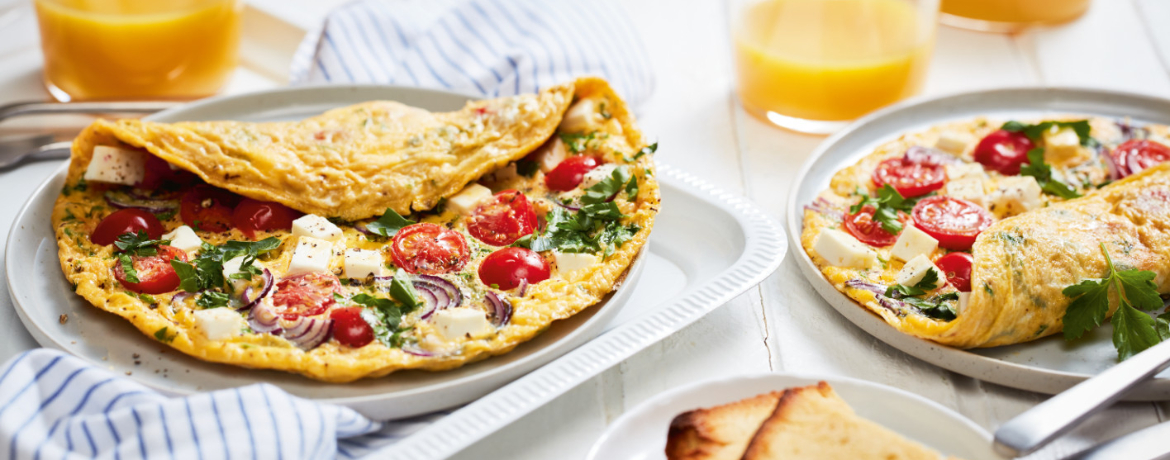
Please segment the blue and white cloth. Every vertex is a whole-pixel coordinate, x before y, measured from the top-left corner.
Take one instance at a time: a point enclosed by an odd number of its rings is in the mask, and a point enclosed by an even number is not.
[[[291,67],[292,84],[335,83],[380,83],[446,89],[493,97],[530,93],[586,74],[605,77],[633,108],[648,98],[655,86],[651,63],[636,30],[620,6],[610,0],[360,0],[340,8],[329,15],[321,31],[311,32],[301,45]]]

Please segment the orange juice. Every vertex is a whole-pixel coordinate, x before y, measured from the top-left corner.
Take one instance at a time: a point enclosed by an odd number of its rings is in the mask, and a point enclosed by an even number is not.
[[[739,95],[746,109],[756,115],[766,117],[769,112],[805,120],[839,121],[852,119],[916,93],[922,85],[933,41],[933,15],[923,18],[913,4],[903,0],[765,0],[744,9],[741,23],[734,36]]]
[[[35,0],[45,60],[45,80],[50,92],[59,100],[109,99],[196,98],[214,94],[225,82],[237,61],[242,3],[238,0]]]
[[[947,14],[975,20],[1004,23],[1057,23],[1072,20],[1084,13],[1090,4],[1090,0],[941,0],[941,11]]]

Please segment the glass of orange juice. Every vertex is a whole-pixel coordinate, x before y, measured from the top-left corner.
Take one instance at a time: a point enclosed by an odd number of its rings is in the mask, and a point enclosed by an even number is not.
[[[934,41],[939,0],[743,0],[733,4],[731,29],[733,36],[738,96],[748,112],[773,124],[800,132],[824,134],[834,131],[862,115],[917,93],[922,86]]]
[[[224,84],[237,63],[242,11],[242,0],[34,0],[38,18],[45,61],[44,78],[48,91],[59,101],[116,99],[191,99],[213,95]]]
[[[947,25],[983,31],[1010,33],[1030,25],[1063,23],[1075,19],[1086,12],[1092,0],[941,0],[942,15],[940,20]]]

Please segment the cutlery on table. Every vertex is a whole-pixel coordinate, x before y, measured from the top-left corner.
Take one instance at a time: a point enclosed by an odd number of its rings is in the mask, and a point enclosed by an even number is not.
[[[63,103],[41,102],[22,102],[0,106],[0,121],[10,118],[31,115],[75,113],[152,113],[178,106],[181,102],[163,101],[104,101],[100,102],[81,102]],[[0,141],[0,171],[8,170],[27,162],[69,158],[71,141],[49,143],[53,138],[49,135],[38,135],[14,140]]]

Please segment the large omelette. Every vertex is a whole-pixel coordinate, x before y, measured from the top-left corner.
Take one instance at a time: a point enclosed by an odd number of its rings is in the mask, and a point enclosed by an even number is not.
[[[507,352],[550,326],[599,302],[618,288],[649,236],[660,201],[652,157],[656,146],[647,144],[623,102],[602,79],[584,78],[530,95],[469,102],[462,110],[438,114],[388,101],[375,101],[334,110],[299,122],[269,123],[220,122],[160,123],[131,120],[94,123],[75,142],[67,179],[52,215],[63,270],[79,295],[99,308],[124,318],[149,337],[202,360],[293,372],[324,381],[345,382],[406,369],[444,370]]]
[[[902,332],[959,348],[990,347],[1029,341],[1060,332],[1071,298],[1062,292],[1065,287],[1102,277],[1107,271],[1103,246],[1119,268],[1153,271],[1158,293],[1170,293],[1170,163],[1170,128],[1156,125],[1136,126],[1127,121],[1093,117],[1063,116],[1036,120],[972,120],[941,125],[885,143],[853,165],[838,171],[825,191],[805,208],[802,246],[832,285]],[[1109,308],[1110,316],[1119,304],[1114,297]]]

